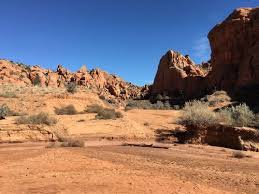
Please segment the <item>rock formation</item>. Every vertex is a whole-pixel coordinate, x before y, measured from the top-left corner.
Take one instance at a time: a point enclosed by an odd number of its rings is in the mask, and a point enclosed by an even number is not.
[[[130,83],[126,82],[119,77],[108,73],[99,69],[94,69],[90,71],[84,66],[78,71],[74,73],[69,71],[61,65],[58,65],[57,70],[55,71],[44,69],[38,66],[34,66],[30,67],[20,64],[15,63],[7,60],[0,60],[0,84],[17,84],[26,86],[27,85],[38,85],[44,87],[63,87],[67,84],[71,82],[75,82],[79,86],[89,88],[98,93],[105,96],[110,95],[118,99],[122,99],[123,100],[131,98],[136,98],[140,96],[144,93],[143,88],[134,85]]]
[[[188,57],[185,57],[178,53],[173,51],[168,51],[161,59],[151,92],[153,94],[168,92],[172,97],[179,92],[190,98],[196,96],[212,89],[222,90],[221,89],[232,92],[237,91],[244,87],[259,85],[259,8],[240,8],[242,9],[237,9],[224,21],[213,28],[208,35],[211,47],[211,67],[206,62],[200,66],[195,65]]]
[[[191,94],[196,91],[200,85],[196,83],[200,81],[207,75],[207,71],[200,66],[196,65],[190,58],[188,55],[184,56],[177,52],[170,50],[161,58],[156,76],[152,88],[152,94],[163,94],[172,96],[179,95],[183,92],[186,94]]]
[[[180,143],[204,144],[212,145],[213,146],[217,146],[241,150],[259,151],[259,134],[258,130],[252,128],[242,127],[234,127],[222,125],[217,125],[219,126],[203,127],[191,126],[187,126],[186,131],[181,131],[176,134]]]
[[[229,90],[235,88],[237,89],[241,87],[253,84],[259,84],[259,8],[240,8],[242,9],[237,9],[224,21],[221,24],[217,25],[209,32],[208,36],[210,43],[212,52],[211,56],[212,70],[210,77],[212,84],[214,84],[219,88]]]

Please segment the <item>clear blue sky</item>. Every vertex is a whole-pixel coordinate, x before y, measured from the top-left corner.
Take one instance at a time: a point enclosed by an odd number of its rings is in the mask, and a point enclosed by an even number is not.
[[[89,69],[98,67],[107,71],[118,75],[128,81],[141,85],[152,82],[156,72],[160,57],[169,49],[176,50],[189,55],[197,63],[209,59],[210,53],[206,36],[211,28],[230,14],[236,7],[254,7],[259,5],[259,0],[0,0],[0,58],[6,58],[32,65],[39,64],[46,68],[55,69],[57,64],[61,64],[73,71],[77,70],[82,64],[86,64]]]

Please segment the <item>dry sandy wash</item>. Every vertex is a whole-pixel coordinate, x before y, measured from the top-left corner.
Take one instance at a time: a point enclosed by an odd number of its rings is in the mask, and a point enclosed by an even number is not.
[[[94,113],[85,113],[73,115],[55,115],[54,107],[73,104],[78,111],[83,111],[87,105],[95,103],[105,106],[111,106],[90,91],[80,91],[75,94],[67,94],[64,89],[56,89],[52,88],[2,86],[0,93],[15,93],[16,97],[0,96],[0,104],[7,104],[13,111],[31,114],[43,111],[49,113],[58,120],[57,125],[48,127],[44,126],[47,130],[66,129],[71,136],[85,141],[85,147],[78,148],[58,147],[47,148],[50,143],[44,141],[44,135],[36,133],[40,130],[34,129],[35,134],[31,133],[32,129],[27,125],[17,125],[15,121],[17,117],[12,116],[0,121],[0,140],[7,140],[12,143],[0,143],[0,193],[125,193],[252,193],[259,193],[259,153],[253,152],[245,152],[249,157],[238,159],[232,156],[234,150],[216,147],[200,145],[162,144],[159,140],[178,126],[175,122],[181,112],[174,110],[136,110],[124,111],[122,107],[117,107],[125,117],[114,120],[97,120]],[[122,145],[126,142],[131,143],[144,143],[149,144],[153,143],[163,148],[127,146]],[[173,141],[169,137],[168,142]],[[167,132],[164,134],[160,131]]]

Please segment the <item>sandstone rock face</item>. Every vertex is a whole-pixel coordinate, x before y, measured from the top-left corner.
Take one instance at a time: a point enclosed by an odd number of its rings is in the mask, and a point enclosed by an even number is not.
[[[240,127],[235,127],[220,125],[216,126],[206,127],[188,126],[187,125],[186,131],[182,132],[180,132],[177,134],[179,142],[183,143],[202,144],[206,144],[214,146],[217,146],[241,150],[259,151],[259,134],[258,130],[252,128]]]
[[[75,82],[79,86],[88,88],[95,92],[100,93],[98,94],[107,96],[111,95],[117,99],[126,100],[124,99],[135,98],[141,96],[142,87],[139,87],[127,82],[126,82],[119,77],[108,73],[99,69],[94,69],[88,72],[86,66],[81,67],[79,71],[73,73],[69,71],[61,65],[58,65],[57,70],[55,71],[44,69],[38,66],[27,67],[7,60],[0,60],[0,84],[8,84],[31,85],[38,85],[44,87],[65,87],[65,85],[71,82]]]
[[[188,95],[192,93],[193,91],[198,89],[200,85],[196,84],[204,78],[207,72],[202,69],[201,67],[196,65],[188,56],[184,56],[177,52],[170,50],[161,58],[156,76],[152,88],[152,94],[161,94],[165,93],[167,95],[176,95],[183,92]]]
[[[242,8],[236,10],[224,21],[220,24],[215,26],[209,33],[208,37],[210,42],[212,52],[211,56],[212,70],[210,77],[211,84],[215,84],[217,88],[231,90],[234,88],[238,88],[252,84],[259,84],[259,8]]]
[[[243,8],[241,9],[237,9],[224,21],[213,28],[208,35],[211,47],[211,58],[210,62],[197,66],[186,55],[185,57],[178,53],[173,51],[168,51],[161,59],[151,92],[153,94],[162,93],[166,92],[173,96],[178,93],[183,93],[186,97],[190,98],[198,96],[206,91],[215,90],[224,90],[232,92],[239,91],[240,88],[259,84],[259,8]]]

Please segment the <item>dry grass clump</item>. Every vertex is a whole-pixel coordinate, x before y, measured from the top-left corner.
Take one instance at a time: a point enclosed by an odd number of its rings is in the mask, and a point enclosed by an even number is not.
[[[116,109],[105,108],[99,105],[95,104],[93,105],[88,106],[84,112],[91,113],[97,113],[96,117],[94,118],[99,119],[113,119],[122,118],[123,116],[123,114],[122,113],[115,110]]]
[[[102,106],[95,104],[87,106],[84,112],[91,113],[96,113],[100,112],[103,108]]]
[[[47,146],[47,148],[60,147],[58,146],[63,147],[84,147],[85,145],[84,141],[80,139],[70,137],[68,133],[67,129],[63,129],[65,130],[55,130],[54,133],[57,138],[60,143],[61,141],[61,144],[58,144],[54,142]]]
[[[22,114],[17,112],[16,112],[10,109],[7,105],[3,104],[4,105],[0,105],[0,119],[5,119],[5,117],[10,116],[19,116]]]
[[[105,119],[103,120],[112,119],[122,118],[123,116],[123,114],[121,112],[115,111],[115,109],[104,108],[98,112],[96,116],[96,119]]]
[[[57,120],[55,118],[51,117],[50,117],[48,113],[41,112],[41,113],[35,115],[25,116],[20,116],[20,117],[16,119],[16,123],[19,124],[33,124],[37,125],[38,124],[53,125],[57,123]]]
[[[185,103],[185,105],[183,109],[183,113],[179,120],[179,123],[186,126],[191,125],[202,127],[206,127],[216,125],[222,123],[230,126],[237,127],[252,126],[256,126],[257,121],[259,124],[259,119],[256,119],[255,115],[249,108],[246,104],[241,104],[237,106],[233,107],[234,106],[218,111],[220,112],[215,112],[211,109],[209,107],[209,103],[204,102],[195,100],[190,102]]]
[[[5,105],[1,105],[0,108],[0,120],[3,119],[5,119],[6,115],[7,116],[9,108],[7,108],[9,107]]]
[[[200,101],[198,101],[194,100],[196,101],[186,102],[184,107],[183,109],[183,113],[178,122],[181,124],[186,126],[191,125],[203,127],[217,125],[215,124],[219,123],[219,119],[217,115],[213,110],[209,109],[209,107],[207,103]]]
[[[17,98],[18,96],[17,97],[16,93],[9,91],[5,92],[0,93],[0,97],[9,98]]]
[[[171,105],[170,105],[169,101],[161,102],[163,101],[157,101],[154,103],[152,103],[148,100],[132,100],[128,102],[125,108],[125,110],[138,109],[148,109],[161,110],[165,110],[172,109]]]
[[[252,126],[256,120],[255,114],[254,114],[246,104],[241,104],[239,105],[233,108],[233,106],[220,111],[219,113],[221,118],[223,122],[229,125],[234,126],[240,127],[247,126]]]
[[[66,141],[62,142],[63,143],[59,146],[64,147],[84,147],[85,145],[84,141],[79,139],[71,138],[72,137],[68,138],[67,137]]]
[[[70,104],[72,105],[64,106],[60,108],[55,107],[55,108],[54,112],[58,115],[73,115],[78,114],[78,112],[75,108],[74,105]]]

